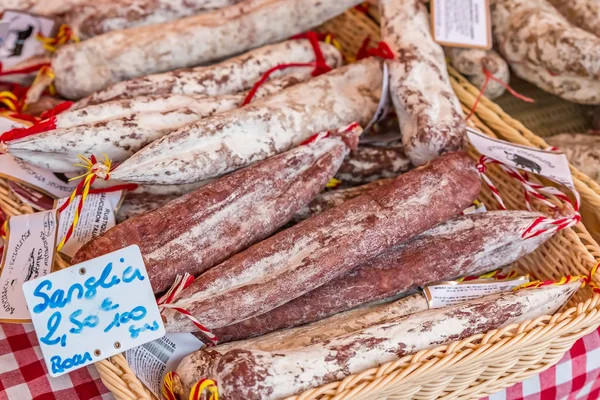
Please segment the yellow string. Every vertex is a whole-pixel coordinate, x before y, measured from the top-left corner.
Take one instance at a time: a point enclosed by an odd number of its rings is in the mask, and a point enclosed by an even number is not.
[[[53,83],[53,82],[55,78],[55,74],[53,70],[50,66],[47,65],[40,68],[31,86],[32,87],[36,86],[37,83],[38,85],[41,78],[45,75],[49,77],[51,81],[48,87],[48,90],[51,95],[55,95],[56,93],[56,89]]]
[[[190,393],[189,400],[199,400],[203,392],[208,389],[208,390],[211,395],[209,400],[219,400],[218,387],[215,381],[211,379],[206,379],[196,383],[192,388]]]
[[[80,204],[75,210],[72,226],[73,233],[80,219],[80,212],[83,208],[83,204],[87,198],[92,183],[92,179],[97,175],[97,171],[94,171],[95,164],[92,160],[78,154],[78,158],[84,162],[82,163],[76,163],[75,166],[86,168],[87,171],[83,174],[69,179],[69,181],[77,179],[84,178],[84,181],[81,195]],[[109,172],[111,168],[112,162],[105,153],[104,156],[104,161],[101,163],[106,167],[106,171]],[[66,234],[57,247],[57,251],[61,250],[68,240],[69,238]],[[73,190],[67,202],[68,204],[72,204],[77,194],[77,188]]]
[[[161,389],[163,396],[164,397],[168,400],[176,400],[176,398],[173,387],[174,381],[175,376],[177,375],[175,371],[170,371],[163,377],[163,381]]]
[[[513,291],[515,291],[527,288],[535,288],[549,286],[558,286],[573,282],[582,281],[581,287],[586,287],[586,282],[589,277],[581,275],[577,276],[563,277],[556,281],[552,282],[546,281],[538,281],[540,280],[528,282],[513,288]]]
[[[335,188],[339,186],[342,182],[342,181],[335,178],[331,178],[327,184],[326,185],[327,188]]]
[[[11,111],[16,112],[17,112],[17,107],[14,102],[18,102],[18,99],[15,94],[9,91],[1,91],[0,94],[0,102],[6,105]]]
[[[42,44],[45,50],[50,52],[54,52],[61,46],[65,44],[69,41],[75,42],[79,42],[80,40],[73,30],[67,25],[64,24],[60,26],[56,36],[54,37],[45,37],[39,33],[36,37]]]

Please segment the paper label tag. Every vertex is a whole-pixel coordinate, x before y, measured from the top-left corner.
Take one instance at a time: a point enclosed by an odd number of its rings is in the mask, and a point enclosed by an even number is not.
[[[41,42],[35,38],[38,32],[47,37],[51,37],[55,27],[55,22],[49,18],[20,11],[16,11],[8,10],[3,13],[1,21],[9,24],[7,35],[0,48],[0,59],[5,69],[21,62],[35,55],[43,54],[45,51]]]
[[[487,209],[484,203],[478,202],[476,203],[478,204],[474,204],[463,211],[463,215],[465,215],[483,213],[487,212]]]
[[[6,40],[7,40],[10,27],[10,22],[6,21],[0,21],[0,48],[5,45],[4,44]]]
[[[131,369],[147,388],[157,396],[157,398],[161,398],[161,386],[164,375],[169,371],[175,370],[182,359],[191,353],[205,346],[203,342],[190,333],[169,333],[166,336],[127,351],[125,356]]]
[[[491,49],[492,45],[491,26],[491,17],[489,0],[431,0],[431,12],[433,36],[434,40],[438,43],[447,46]]]
[[[139,247],[134,245],[53,273],[45,277],[27,282],[23,285],[23,290],[49,373],[54,377],[64,374],[156,339],[165,335],[165,331]]]
[[[78,222],[73,234],[60,251],[68,257],[73,257],[78,250],[88,242],[104,233],[116,224],[115,210],[120,203],[123,193],[122,191],[108,193],[90,194],[87,196],[80,214]],[[59,216],[59,220],[58,243],[64,238],[73,221],[74,215],[80,200],[80,196],[76,196],[74,200]],[[68,198],[58,199],[57,207],[62,206]]]
[[[29,126],[26,124],[3,115],[3,116],[0,117],[0,133],[2,133],[6,132],[15,128],[24,128]]]
[[[429,304],[430,308],[439,308],[454,305],[466,301],[492,294],[509,291],[516,287],[530,281],[527,277],[523,276],[517,278],[505,280],[484,279],[473,281],[460,282],[452,281],[424,286],[424,293]]]
[[[77,181],[65,182],[52,172],[48,170],[36,167],[28,164],[23,161],[8,154],[0,154],[0,177],[19,182],[30,186],[36,190],[56,198],[68,197],[79,183]]]
[[[389,70],[387,64],[383,62],[383,81],[381,95],[378,107],[373,117],[364,130],[364,132],[368,132],[374,124],[375,124],[386,116],[389,110]]]
[[[11,322],[30,322],[30,316],[21,287],[24,282],[49,274],[52,268],[54,256],[57,224],[56,217],[56,209],[37,213],[20,215],[11,217],[8,222],[8,241],[5,245],[3,255],[2,266],[0,270],[0,321]]]
[[[543,176],[566,186],[575,192],[573,180],[569,165],[568,159],[564,153],[540,150],[530,147],[522,146],[492,138],[467,126],[467,135],[470,142],[478,152],[512,167]]]

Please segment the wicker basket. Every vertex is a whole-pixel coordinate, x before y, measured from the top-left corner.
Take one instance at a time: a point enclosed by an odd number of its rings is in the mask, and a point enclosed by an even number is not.
[[[600,294],[595,294],[587,287],[578,291],[561,312],[465,339],[461,341],[420,352],[346,378],[319,388],[312,389],[291,398],[297,400],[320,399],[379,399],[383,398],[404,399],[477,399],[514,384],[555,364],[577,339],[595,330],[600,324]],[[518,261],[515,266],[520,271],[533,273],[538,278],[557,279],[565,275],[586,275],[600,259],[600,248],[582,223],[557,234],[534,253]],[[483,98],[477,110],[477,116],[471,119],[472,125],[487,134],[525,145],[545,147],[545,143],[489,100]],[[130,369],[123,355],[118,355],[95,364],[104,383],[118,399],[152,399],[153,395],[149,392]],[[352,10],[322,26],[322,30],[335,32],[346,54],[356,54],[363,38],[368,35],[376,41],[379,34],[377,24],[365,14]],[[521,188],[496,167],[491,165],[486,173],[500,191],[509,209],[522,209],[525,204]],[[582,196],[583,206],[590,210],[600,205],[600,187],[573,168],[576,186]],[[465,110],[470,109],[478,93],[477,89],[451,70],[452,84]],[[8,215],[31,213],[33,209],[20,203],[10,192],[5,182],[0,179],[0,205]],[[496,204],[489,190],[484,189],[480,199],[492,210]],[[61,268],[67,265],[57,256],[57,267]],[[594,281],[600,284],[600,275],[595,275]]]

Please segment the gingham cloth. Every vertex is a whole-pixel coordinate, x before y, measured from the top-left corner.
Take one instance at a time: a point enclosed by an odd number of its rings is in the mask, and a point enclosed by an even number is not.
[[[83,368],[57,378],[52,378],[47,375],[47,370],[38,343],[37,337],[31,324],[12,324],[0,323],[0,400],[91,400],[110,399],[114,398],[100,380],[98,373],[94,367]]]
[[[113,397],[101,382],[94,366],[83,368],[57,378],[49,378],[32,325],[8,324],[0,324],[0,400],[89,400],[112,399]],[[600,400],[600,333],[596,331],[578,341],[556,366],[521,383],[486,398],[488,400]]]

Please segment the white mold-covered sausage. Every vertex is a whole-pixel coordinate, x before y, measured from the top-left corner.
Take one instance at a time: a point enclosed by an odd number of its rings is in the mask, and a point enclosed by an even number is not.
[[[88,105],[101,103],[111,100],[132,98],[148,95],[167,95],[174,94],[197,95],[208,95],[213,96],[236,93],[248,90],[270,69],[278,65],[288,63],[311,63],[315,61],[315,54],[313,48],[307,39],[286,41],[262,47],[213,65],[179,70],[163,73],[144,76],[115,84],[104,90],[95,93],[77,102],[71,109],[78,109]],[[342,64],[342,57],[340,53],[334,46],[320,42],[319,46],[328,65],[334,69]],[[275,72],[270,76],[274,78],[283,75],[292,75],[299,72],[299,68],[287,68]]]
[[[491,0],[494,38],[501,52],[517,76],[530,82],[544,90],[570,101],[585,104],[600,104],[600,38],[569,23],[554,7],[544,0]]]
[[[314,134],[338,128],[356,122],[366,124],[376,111],[382,84],[382,65],[380,60],[372,58],[342,67],[244,107],[205,118],[173,132],[145,147],[114,170],[112,176],[116,179],[130,182],[152,184],[175,184],[192,182],[218,176],[294,147]]]
[[[496,78],[508,85],[510,78],[510,71],[507,63],[495,50],[487,50],[463,48],[450,47],[445,50],[454,68],[467,77],[472,84],[481,89],[486,79],[484,68]],[[488,84],[483,93],[488,99],[494,99],[502,95],[505,90],[505,86],[493,80],[489,80]]]
[[[250,349],[235,349],[222,354],[212,349],[200,350],[193,367],[218,383],[220,397],[226,400],[274,400],[297,394],[307,389],[343,379],[349,376],[428,348],[467,338],[473,335],[486,332],[541,316],[553,313],[567,301],[581,284],[576,282],[560,286],[549,286],[490,295],[449,307],[429,310],[401,317],[309,346],[275,351],[265,351]],[[196,381],[186,380],[194,373],[188,368],[178,370],[184,384],[184,392],[189,392],[190,388]]]
[[[79,43],[70,44],[60,48],[53,57],[52,66],[56,76],[55,82],[58,92],[66,98],[77,99],[107,87],[114,83],[141,76],[181,68],[192,67],[231,56],[262,45],[277,42],[310,29],[342,13],[348,8],[358,4],[360,0],[323,1],[319,0],[247,0],[230,7],[162,24],[110,32]]]
[[[450,84],[443,51],[441,46],[434,42],[430,32],[429,15],[422,0],[383,0],[379,2],[380,7],[382,39],[390,46],[394,56],[394,60],[387,60],[390,73],[390,92],[399,121],[405,152],[415,166],[422,165],[445,152],[455,151],[464,147],[465,128],[464,119],[459,102]]]

